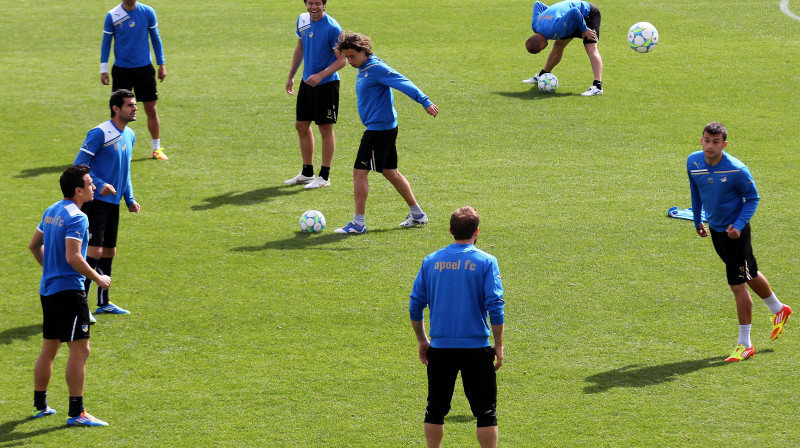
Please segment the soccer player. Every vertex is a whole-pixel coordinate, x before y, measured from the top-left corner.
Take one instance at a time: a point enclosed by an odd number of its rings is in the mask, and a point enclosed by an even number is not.
[[[303,166],[300,174],[284,182],[287,184],[305,184],[305,188],[310,189],[330,186],[329,174],[335,149],[335,138],[333,126],[337,121],[340,78],[337,71],[346,65],[344,57],[335,48],[343,30],[334,18],[325,13],[327,0],[305,0],[307,12],[298,15],[296,33],[298,40],[293,56],[285,91],[291,95],[295,94],[294,77],[301,63],[303,64],[303,73],[296,104],[296,121],[295,125],[299,138]],[[322,140],[322,162],[318,177],[314,178],[313,156],[314,152],[314,137],[311,127],[312,120],[317,124]]]
[[[89,237],[88,218],[81,210],[82,205],[93,200],[95,188],[88,165],[76,165],[66,169],[60,177],[60,184],[64,199],[48,207],[29,244],[29,248],[34,257],[43,268],[40,286],[40,298],[43,314],[43,345],[34,369],[34,408],[30,417],[35,419],[57,414],[56,410],[49,407],[47,401],[47,390],[52,373],[54,360],[63,342],[68,344],[69,355],[66,367],[66,380],[70,394],[67,426],[107,426],[107,423],[94,417],[85,410],[83,400],[87,361],[89,354],[90,314],[84,289],[84,278],[91,278],[103,289],[108,288],[112,279],[106,275],[101,275],[89,266],[85,259]]]
[[[147,125],[152,138],[152,159],[169,160],[161,145],[160,134],[160,119],[156,107],[158,98],[156,78],[156,72],[152,64],[150,49],[151,42],[158,66],[157,77],[162,83],[166,76],[165,62],[161,38],[159,34],[156,14],[153,8],[133,0],[125,0],[106,14],[101,49],[101,81],[103,85],[109,85],[108,65],[112,41],[114,42],[114,63],[111,70],[112,92],[122,89],[133,90],[138,100],[143,104],[147,118]]]
[[[405,221],[398,225],[405,227],[415,227],[428,223],[428,218],[418,204],[408,181],[397,169],[398,163],[396,144],[398,130],[397,113],[393,106],[394,99],[392,88],[399,90],[424,107],[427,113],[435,117],[439,110],[418,87],[407,78],[392,68],[372,53],[372,44],[368,37],[355,33],[349,33],[343,35],[337,46],[338,51],[344,55],[351,66],[358,69],[356,85],[357,105],[360,117],[366,129],[362,137],[353,170],[355,211],[353,221],[341,228],[336,229],[335,233],[366,233],[365,217],[366,203],[369,188],[368,173],[373,170],[382,174],[394,187],[406,202],[410,210]]]
[[[86,203],[82,210],[89,217],[90,235],[87,262],[102,274],[111,276],[113,258],[116,254],[120,202],[124,200],[130,213],[139,213],[140,205],[135,201],[130,175],[130,166],[135,138],[135,134],[126,124],[136,120],[137,105],[133,92],[122,89],[114,92],[108,100],[112,118],[89,131],[74,163],[88,165],[91,169],[91,175],[99,191],[95,201]],[[130,312],[110,302],[108,289],[98,289],[96,314],[127,314]],[[84,289],[88,294],[92,279],[87,276]]]
[[[739,335],[738,342],[733,352],[725,361],[740,361],[753,356],[755,352],[750,336],[753,303],[748,286],[763,300],[772,314],[772,324],[771,340],[775,340],[783,331],[784,325],[793,310],[779,301],[763,274],[758,271],[757,263],[752,250],[750,221],[756,210],[759,198],[755,183],[749,169],[742,162],[722,150],[727,147],[727,129],[721,123],[711,122],[704,128],[701,140],[702,150],[692,153],[687,159],[687,170],[690,183],[693,219],[697,234],[706,238],[710,233],[715,250],[726,266],[727,280],[735,298],[739,323]],[[704,207],[710,230],[704,226],[701,219],[701,211]]]
[[[532,27],[535,34],[526,41],[526,50],[535,55],[548,46],[548,38],[555,41],[542,70],[538,74],[522,82],[529,84],[537,84],[539,76],[552,71],[562,58],[564,50],[573,38],[582,38],[584,46],[591,63],[594,79],[592,86],[580,95],[587,96],[603,95],[602,78],[603,63],[598,48],[598,43],[601,20],[601,13],[595,5],[585,1],[566,0],[548,6],[536,0],[533,10]]]
[[[427,366],[428,394],[424,425],[428,447],[440,447],[444,433],[444,418],[449,412],[457,374],[461,372],[464,390],[473,414],[477,419],[477,437],[481,447],[496,447],[498,438],[496,411],[497,393],[496,372],[503,364],[504,305],[502,284],[496,257],[474,247],[479,231],[479,215],[473,207],[465,206],[454,211],[450,219],[450,232],[455,240],[452,244],[425,257],[413,285],[409,303],[410,320],[418,341],[418,352],[421,362]],[[425,331],[423,312],[425,307],[429,307],[430,341]],[[490,333],[494,338],[494,348],[489,343]],[[487,314],[492,324],[487,323]]]

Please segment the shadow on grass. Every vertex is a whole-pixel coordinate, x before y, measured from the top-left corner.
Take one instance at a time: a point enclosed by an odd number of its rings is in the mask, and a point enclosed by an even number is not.
[[[491,92],[494,94],[504,96],[509,98],[513,98],[525,100],[547,100],[562,99],[581,95],[578,93],[562,93],[558,92],[546,94],[534,88],[527,91],[501,92]]]
[[[636,364],[631,365],[592,375],[586,378],[585,381],[593,384],[584,387],[584,394],[590,394],[604,392],[615,387],[633,387],[640,388],[675,381],[679,376],[688,374],[702,369],[719,367],[732,364],[724,361],[722,357],[717,356],[698,360],[691,360],[646,367],[642,367]],[[767,349],[757,352],[757,354],[771,353],[773,349]]]
[[[52,166],[35,168],[25,169],[15,176],[17,178],[25,178],[36,177],[41,175],[50,174],[60,174],[64,172],[71,164],[67,163]]]
[[[267,201],[276,197],[296,194],[306,190],[302,186],[290,185],[282,185],[278,186],[268,187],[240,193],[235,191],[212,197],[203,199],[206,204],[195,205],[191,206],[192,210],[199,211],[207,210],[220,207],[224,205],[250,205]]]
[[[464,414],[452,415],[452,414],[445,417],[445,422],[454,423],[468,423],[473,422],[476,420],[474,416],[470,414]]]
[[[50,419],[56,418],[63,423],[60,417],[51,417],[53,416],[35,420],[26,417],[13,421],[11,421],[0,424],[0,447],[22,446],[26,444],[24,440],[40,435],[68,428],[66,425],[53,426],[27,431],[17,431],[18,426],[27,422],[32,423]]]
[[[236,247],[230,250],[237,252],[254,252],[273,249],[280,250],[302,250],[311,248],[315,246],[321,246],[340,241],[346,238],[364,238],[364,235],[356,235],[338,234],[333,232],[322,234],[312,234],[298,231],[293,238],[289,238],[275,241],[269,241],[263,245],[259,246],[250,246]],[[412,229],[396,228],[368,230],[367,235],[392,231],[408,231]],[[352,248],[343,248],[339,247],[334,250],[352,250]]]
[[[26,340],[35,335],[40,335],[42,332],[42,324],[37,324],[35,325],[31,325],[8,329],[0,332],[0,345],[8,345],[17,340]]]

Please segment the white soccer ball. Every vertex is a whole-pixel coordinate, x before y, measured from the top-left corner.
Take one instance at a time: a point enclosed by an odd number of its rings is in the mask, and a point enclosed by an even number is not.
[[[550,73],[546,73],[538,77],[537,87],[543,92],[547,93],[551,93],[555,92],[558,86],[558,79],[554,74]]]
[[[658,31],[651,23],[645,22],[639,22],[630,27],[627,38],[630,48],[638,52],[643,53],[649,52],[657,45],[659,37]]]
[[[307,210],[300,218],[299,224],[301,231],[311,233],[319,233],[326,227],[326,221],[324,215],[320,211],[314,210]]]

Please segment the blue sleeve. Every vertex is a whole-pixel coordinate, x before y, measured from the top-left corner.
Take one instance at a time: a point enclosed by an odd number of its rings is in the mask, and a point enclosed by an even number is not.
[[[101,45],[101,63],[108,63],[110,57],[110,53],[111,47],[114,31],[111,14],[108,13],[105,19],[103,37]]]
[[[539,1],[536,1],[533,7],[532,22],[531,26],[533,31],[536,32],[536,22],[539,16],[542,12],[548,8],[549,6]]]
[[[583,15],[580,10],[581,9],[575,8],[571,8],[565,17],[570,21],[574,21],[580,30],[581,32],[585,32],[588,28],[585,22]]]
[[[85,232],[88,228],[88,218],[84,215],[80,214],[69,220],[67,224],[67,228],[65,234],[65,238],[69,238],[78,240],[83,242],[83,237]]]
[[[408,96],[413,100],[421,104],[425,108],[429,107],[432,103],[429,99],[416,85],[403,75],[393,69],[389,69],[389,71],[383,76],[382,81],[383,84],[402,92]]]
[[[492,325],[499,325],[504,324],[504,310],[503,289],[499,268],[496,259],[492,259],[484,276],[484,289],[485,305]]]
[[[101,149],[104,142],[104,136],[102,130],[94,128],[88,132],[85,140],[74,161],[73,165],[83,164],[92,167],[97,152]],[[96,191],[99,193],[107,182],[100,178],[93,169],[90,174],[96,187]]]
[[[745,227],[754,214],[760,200],[755,183],[749,170],[745,168],[742,171],[742,176],[738,176],[738,180],[740,183],[739,189],[740,188],[744,202],[742,209],[739,216],[733,225],[736,228],[740,231]]]
[[[135,201],[132,184],[132,178],[131,180],[130,169],[131,161],[129,158],[128,163],[128,173],[127,180],[126,189],[123,195],[127,206],[131,206]],[[135,147],[135,133],[132,136],[132,147]]]
[[[691,174],[688,169],[688,164],[687,167],[687,174],[689,178],[691,197],[691,204],[693,215],[693,220],[695,229],[699,229],[702,224],[702,201],[700,196],[699,189],[693,180]]]
[[[427,292],[427,288],[424,279],[424,261],[415,279],[409,301],[409,307],[410,319],[413,321],[419,321],[423,320],[423,310],[428,305]]]
[[[158,26],[157,17],[155,12],[152,8],[150,11],[152,17],[150,18],[151,22],[149,28],[149,33],[152,43],[154,53],[156,57],[157,65],[165,65],[165,60],[163,50],[162,42],[158,30]]]

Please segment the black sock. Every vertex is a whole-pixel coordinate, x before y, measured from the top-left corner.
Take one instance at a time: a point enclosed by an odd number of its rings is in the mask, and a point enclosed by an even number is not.
[[[82,395],[77,397],[69,397],[69,406],[68,417],[78,417],[84,410],[83,399]]]
[[[602,90],[602,81],[594,80],[593,85],[597,87],[598,89]]]
[[[313,177],[314,169],[313,164],[311,165],[305,165],[304,163],[302,171],[302,175],[306,177]]]
[[[47,402],[47,391],[38,391],[34,390],[34,407],[40,411],[44,410],[48,407]]]
[[[112,268],[113,257],[111,258],[101,257],[97,264],[97,272],[103,275],[111,276]],[[109,303],[109,289],[104,290],[98,287],[97,290],[97,301],[98,307],[103,306]]]
[[[323,178],[325,181],[329,180],[330,167],[323,166],[322,165],[319,174],[319,176]]]
[[[90,257],[87,256],[86,259],[87,263],[89,264],[92,269],[94,269],[97,267],[98,261],[97,259]],[[84,290],[87,295],[88,295],[92,282],[91,278],[86,277],[84,283]]]
[[[539,74],[538,76],[542,76],[544,74],[549,73],[551,73],[547,71],[543,69],[542,69]]]

